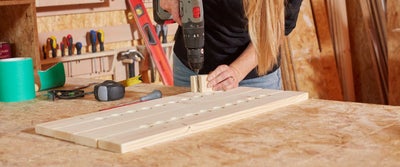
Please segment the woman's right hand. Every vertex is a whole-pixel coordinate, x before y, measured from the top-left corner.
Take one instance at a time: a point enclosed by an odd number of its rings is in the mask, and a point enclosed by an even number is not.
[[[180,25],[181,25],[181,19],[179,13],[179,0],[160,0],[160,7],[168,12],[172,15],[174,21]]]

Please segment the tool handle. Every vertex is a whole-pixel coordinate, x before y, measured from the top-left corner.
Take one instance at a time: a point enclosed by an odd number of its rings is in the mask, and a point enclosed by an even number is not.
[[[153,92],[149,93],[149,94],[144,96],[140,98],[140,101],[145,101],[157,99],[162,97],[162,94],[160,90],[154,90]]]
[[[77,51],[77,55],[80,55],[81,53],[82,43],[81,42],[77,42],[75,46]]]
[[[53,58],[57,57],[57,49],[56,51],[57,47],[57,41],[56,37],[52,36],[49,38],[51,38],[50,43],[51,48],[52,52],[52,56]]]
[[[131,105],[145,101],[157,99],[162,97],[162,95],[161,91],[157,90],[152,91],[154,92],[149,93],[149,94],[142,97],[138,100],[136,100],[132,102],[127,103],[112,107],[103,109],[99,110],[102,111],[111,109],[125,106],[130,105]]]
[[[68,51],[68,55],[71,55],[69,56],[73,55],[73,40],[72,35],[68,34],[67,37],[68,43],[67,41]]]
[[[90,33],[90,40],[92,47],[92,52],[95,53],[97,51],[96,46],[97,36],[97,32],[93,30],[91,30]]]
[[[64,42],[61,42],[60,44],[61,56],[64,57],[65,55],[65,47]]]
[[[97,35],[97,36],[99,43],[100,47],[100,51],[104,51],[104,31],[102,30],[98,30]]]

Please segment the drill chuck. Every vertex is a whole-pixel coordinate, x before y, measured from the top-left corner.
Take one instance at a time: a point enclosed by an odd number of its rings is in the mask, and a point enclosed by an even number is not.
[[[197,74],[198,74],[200,69],[202,69],[204,60],[204,52],[203,48],[199,48],[201,49],[187,49],[187,54],[190,68]]]

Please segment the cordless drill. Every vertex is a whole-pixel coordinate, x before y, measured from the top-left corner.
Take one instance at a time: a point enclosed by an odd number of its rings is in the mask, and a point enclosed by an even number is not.
[[[180,15],[182,23],[182,27],[185,46],[187,50],[187,54],[190,67],[196,74],[198,74],[203,65],[204,61],[204,20],[203,7],[202,0],[180,0]]]

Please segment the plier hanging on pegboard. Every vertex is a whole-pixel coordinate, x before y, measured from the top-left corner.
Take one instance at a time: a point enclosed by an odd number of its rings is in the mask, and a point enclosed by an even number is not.
[[[156,24],[156,32],[160,40],[162,40],[161,43],[167,43],[168,28],[167,24]]]

